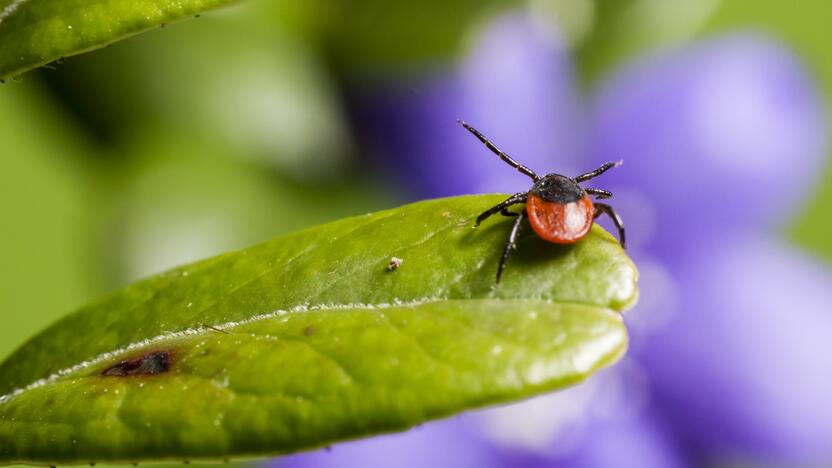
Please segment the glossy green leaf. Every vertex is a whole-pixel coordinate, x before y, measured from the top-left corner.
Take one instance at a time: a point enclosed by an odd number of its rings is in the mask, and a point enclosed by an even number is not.
[[[118,40],[161,25],[189,18],[201,12],[230,3],[235,0],[0,0],[0,79],[16,75],[61,58],[105,46]]]
[[[272,240],[267,243],[176,269],[128,287],[62,320],[26,344],[0,368],[0,463],[29,462],[56,464],[173,459],[212,459],[284,453],[369,434],[402,429],[462,410],[527,397],[576,383],[621,356],[628,339],[619,312],[635,302],[637,271],[612,236],[596,226],[585,240],[571,247],[549,244],[526,232],[498,287],[493,280],[510,221],[499,216],[472,230],[473,217],[502,198],[494,195],[439,199],[334,222]],[[392,256],[404,260],[397,269],[388,269]]]

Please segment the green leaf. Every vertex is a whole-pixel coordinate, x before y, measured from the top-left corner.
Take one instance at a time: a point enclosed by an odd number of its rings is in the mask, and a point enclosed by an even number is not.
[[[166,24],[189,18],[201,12],[230,3],[235,0],[0,0],[0,79],[16,75],[64,57],[103,47],[120,39]]]
[[[511,221],[499,216],[472,230],[473,217],[505,196],[489,195],[432,200],[327,224],[278,238],[267,243],[172,270],[129,287],[67,317],[29,342],[0,366],[0,445],[0,463],[20,462],[50,464],[159,460],[212,459],[284,453],[384,431],[399,430],[462,410],[523,398],[580,382],[596,370],[615,361],[626,349],[627,337],[619,313],[637,299],[636,269],[612,236],[596,226],[585,240],[569,247],[544,243],[527,229],[498,287],[493,278]],[[387,270],[392,256],[404,260],[400,268]]]

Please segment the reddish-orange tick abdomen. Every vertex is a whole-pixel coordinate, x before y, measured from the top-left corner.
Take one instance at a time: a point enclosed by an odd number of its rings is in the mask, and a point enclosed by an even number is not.
[[[530,224],[538,236],[549,242],[560,244],[569,244],[577,242],[586,236],[591,229],[594,219],[595,210],[593,202],[587,194],[573,202],[563,203],[548,201],[530,192],[527,201],[526,208]]]

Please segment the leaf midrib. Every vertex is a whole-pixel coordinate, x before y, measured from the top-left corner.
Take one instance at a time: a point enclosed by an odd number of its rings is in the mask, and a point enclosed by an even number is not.
[[[239,321],[233,321],[212,325],[200,325],[199,327],[161,334],[151,338],[131,343],[119,349],[102,353],[81,363],[61,369],[48,376],[0,396],[0,405],[10,402],[15,397],[35,388],[41,387],[129,352],[171,339],[214,333],[218,330],[225,330],[291,314],[302,313],[328,312],[339,310],[381,310],[398,307],[416,307],[429,304],[462,301],[524,301],[550,305],[575,306],[603,309],[619,313],[611,308],[592,303],[573,301],[556,301],[544,299],[504,298],[454,299],[435,297],[416,300],[374,304],[358,303],[303,305],[290,309],[282,309],[265,314],[261,314]],[[524,344],[515,342],[505,337],[486,330],[476,329],[476,331],[486,333],[521,347]],[[468,328],[472,326],[451,316],[441,316]]]

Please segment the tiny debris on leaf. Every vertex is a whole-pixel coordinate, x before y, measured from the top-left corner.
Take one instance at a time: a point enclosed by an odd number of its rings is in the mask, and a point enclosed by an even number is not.
[[[225,334],[229,334],[229,332],[215,326],[209,325],[204,325],[204,328],[219,333]]]
[[[397,257],[392,257],[387,267],[387,270],[391,272],[396,270],[400,267],[401,267],[404,261],[401,259]]]

